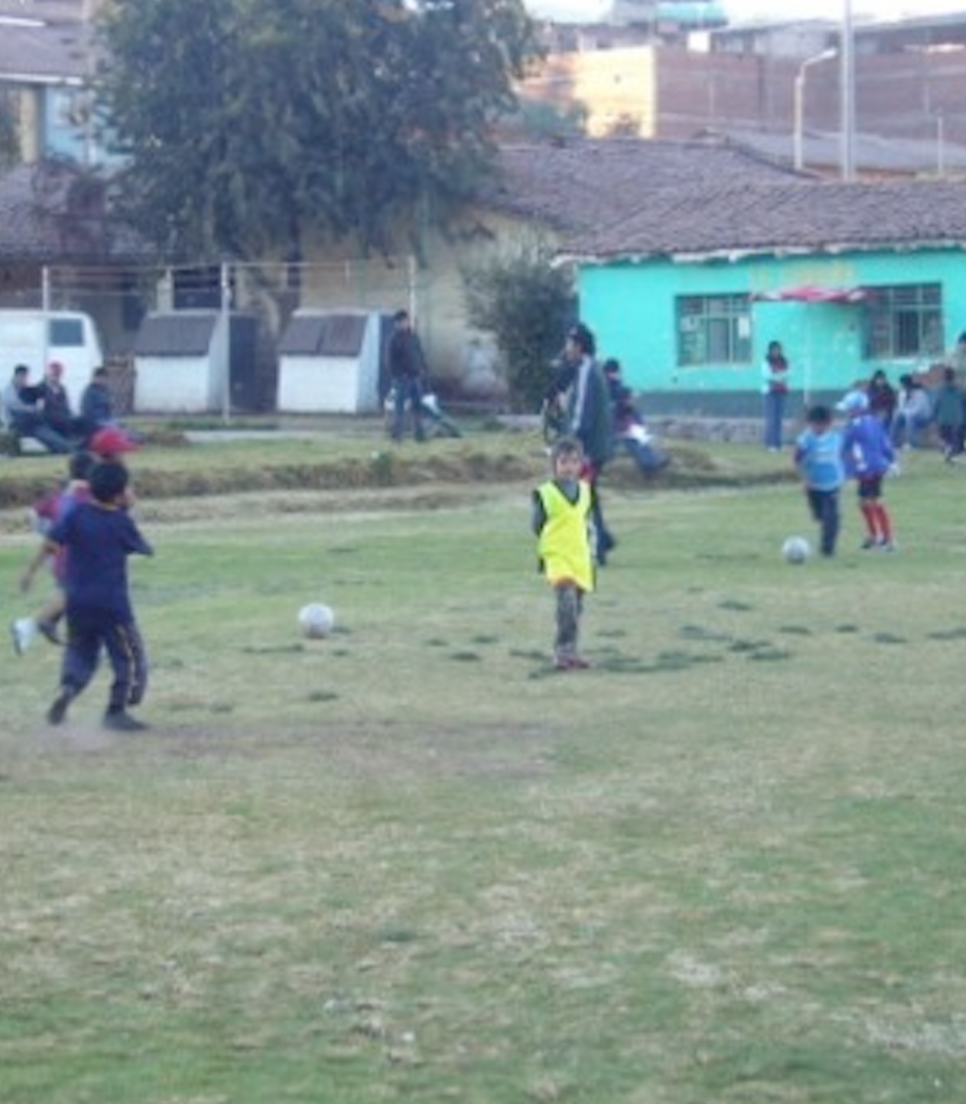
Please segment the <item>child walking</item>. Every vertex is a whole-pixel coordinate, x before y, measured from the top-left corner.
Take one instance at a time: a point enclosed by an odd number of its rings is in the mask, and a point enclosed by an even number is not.
[[[847,476],[856,480],[860,511],[866,527],[866,536],[862,544],[862,549],[875,549],[891,552],[895,549],[892,520],[882,500],[882,483],[895,462],[895,452],[891,441],[881,421],[869,412],[867,395],[861,391],[850,391],[836,407],[849,418],[843,433],[843,457]]]
[[[842,434],[832,426],[832,412],[825,405],[817,405],[810,408],[807,414],[807,428],[797,439],[793,459],[802,479],[810,511],[820,528],[820,551],[823,556],[834,556],[840,525],[840,492],[844,479],[844,466],[842,458]]]
[[[55,554],[62,548],[68,551],[65,583],[68,636],[62,665],[60,689],[46,716],[53,726],[64,722],[70,703],[86,688],[98,667],[102,645],[108,652],[114,675],[104,720],[105,727],[120,731],[135,731],[148,727],[128,713],[128,707],[138,705],[145,695],[147,680],[147,658],[132,608],[127,577],[127,557],[133,554],[153,555],[153,550],[127,511],[129,473],[124,465],[106,460],[93,467],[89,479],[92,501],[77,504],[53,526],[48,536],[49,550]]]
[[[943,383],[937,392],[934,406],[936,423],[941,441],[944,458],[947,463],[955,463],[964,450],[964,434],[966,434],[966,396],[957,381],[955,368],[946,367],[943,374]]]
[[[581,444],[574,438],[562,437],[551,448],[552,478],[536,489],[533,496],[533,531],[538,537],[538,553],[542,571],[556,594],[554,660],[557,670],[567,671],[586,668],[590,665],[578,652],[579,631],[584,595],[594,589],[594,572],[590,533],[592,494],[590,484],[580,478],[584,458]]]

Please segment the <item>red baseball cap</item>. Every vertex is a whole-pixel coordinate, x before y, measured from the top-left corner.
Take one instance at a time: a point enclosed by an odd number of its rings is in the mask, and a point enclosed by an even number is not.
[[[90,451],[101,457],[111,456],[136,451],[139,447],[138,443],[134,440],[123,430],[114,426],[108,426],[96,432],[91,438],[88,446]]]

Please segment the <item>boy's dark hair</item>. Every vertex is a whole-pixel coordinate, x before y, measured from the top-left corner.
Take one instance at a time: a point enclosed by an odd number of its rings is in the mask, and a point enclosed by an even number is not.
[[[69,464],[69,475],[72,480],[85,481],[89,480],[92,470],[97,462],[97,458],[89,452],[83,450],[72,454]]]
[[[593,334],[585,324],[578,323],[569,331],[568,338],[577,345],[585,355],[592,357],[596,356],[596,342]]]
[[[403,309],[398,309],[393,316],[393,323],[398,325],[401,322],[408,320],[409,314],[407,310]]]
[[[583,448],[580,441],[577,438],[569,436],[562,436],[557,439],[551,447],[550,458],[553,465],[563,456],[583,456]]]
[[[828,406],[821,404],[817,404],[808,409],[806,419],[809,424],[829,424],[832,420],[832,413]]]
[[[129,473],[124,465],[110,461],[102,461],[95,464],[91,470],[89,480],[91,492],[95,500],[104,504],[113,504],[126,489],[129,481]]]

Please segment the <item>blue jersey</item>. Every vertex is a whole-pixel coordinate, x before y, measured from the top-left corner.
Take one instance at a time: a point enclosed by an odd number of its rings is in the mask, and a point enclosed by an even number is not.
[[[132,554],[152,555],[153,551],[126,510],[94,502],[83,502],[77,504],[55,523],[49,534],[50,540],[68,550],[65,584],[68,611],[94,613],[118,620],[131,620],[132,616],[127,577],[127,557]]]
[[[830,428],[818,433],[810,428],[804,431],[797,440],[794,454],[795,462],[802,474],[804,482],[809,489],[821,491],[832,491],[840,488],[844,480],[845,470],[842,455],[843,439],[840,431]]]
[[[851,420],[845,428],[843,444],[843,456],[848,476],[859,481],[883,476],[887,473],[895,458],[893,446],[882,421],[868,412]]]

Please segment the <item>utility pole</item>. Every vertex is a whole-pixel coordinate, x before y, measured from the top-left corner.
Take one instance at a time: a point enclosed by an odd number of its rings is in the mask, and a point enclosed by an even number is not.
[[[841,63],[840,80],[841,132],[841,177],[843,181],[852,181],[855,177],[855,82],[854,41],[851,0],[843,0],[840,52]]]

